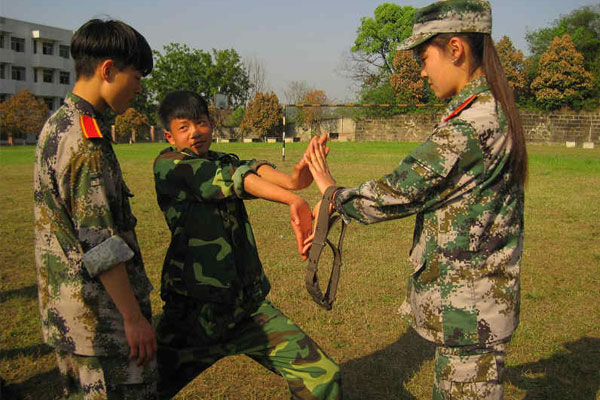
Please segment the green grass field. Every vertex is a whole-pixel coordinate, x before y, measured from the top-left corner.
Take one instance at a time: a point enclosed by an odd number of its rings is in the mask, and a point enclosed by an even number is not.
[[[530,146],[530,175],[526,193],[525,246],[522,270],[522,321],[507,352],[506,399],[600,399],[600,150],[569,149],[551,146]],[[350,225],[346,235],[343,272],[334,309],[328,312],[316,307],[304,287],[304,264],[297,254],[285,206],[260,200],[246,202],[262,260],[273,287],[270,299],[317,341],[342,368],[345,399],[426,399],[431,397],[433,346],[419,338],[395,313],[407,290],[405,285],[410,269],[406,260],[411,241],[414,218],[367,226]],[[53,353],[41,341],[33,250],[32,181],[33,147],[2,147],[0,151],[0,236],[4,242],[0,249],[0,374],[23,399],[59,399]],[[116,145],[126,181],[134,193],[133,210],[138,219],[138,234],[148,273],[156,289],[152,298],[155,317],[160,314],[162,304],[159,297],[160,269],[169,238],[167,227],[155,201],[152,173],[152,161],[164,144]],[[284,380],[243,356],[221,360],[190,384],[177,399],[287,399],[288,395]],[[389,172],[416,144],[392,143],[331,143],[331,169],[339,184],[350,186]],[[306,145],[299,143],[287,144],[287,161],[282,163],[280,144],[214,144],[216,150],[238,153],[243,158],[259,158],[274,161],[282,171],[290,171]],[[310,204],[318,199],[317,189],[312,186],[303,193]]]

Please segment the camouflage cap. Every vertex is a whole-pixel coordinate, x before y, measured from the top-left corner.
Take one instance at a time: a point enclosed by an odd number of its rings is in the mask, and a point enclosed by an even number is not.
[[[440,1],[417,10],[414,17],[413,31],[412,36],[403,41],[397,48],[397,50],[410,50],[423,43],[439,33],[484,33],[491,34],[492,22],[491,9],[490,2],[483,0],[447,0]]]

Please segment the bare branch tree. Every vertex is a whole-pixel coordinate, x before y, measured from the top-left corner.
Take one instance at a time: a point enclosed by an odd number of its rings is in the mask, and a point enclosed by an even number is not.
[[[268,91],[267,85],[266,70],[262,61],[255,56],[252,56],[244,59],[244,65],[247,71],[250,83],[249,95],[249,99],[254,99],[257,93],[263,93]]]
[[[287,88],[284,89],[284,93],[285,99],[288,104],[302,103],[304,99],[308,93],[314,90],[307,82],[303,81],[293,81],[289,82]]]

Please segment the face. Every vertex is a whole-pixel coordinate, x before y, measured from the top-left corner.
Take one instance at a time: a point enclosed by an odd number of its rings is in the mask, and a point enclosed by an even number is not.
[[[186,148],[198,155],[203,155],[207,153],[212,142],[212,125],[207,115],[202,115],[199,120],[193,121],[189,119],[174,119],[170,121],[169,131],[165,131],[165,136],[169,143],[180,151]]]
[[[130,66],[120,70],[113,65],[110,71],[110,77],[107,79],[103,95],[104,100],[107,104],[115,113],[120,114],[124,113],[138,94],[141,92],[141,81],[142,77],[141,73],[134,68]]]
[[[426,46],[424,50],[419,51],[418,55],[421,65],[421,77],[426,78],[432,90],[437,98],[444,99],[454,96],[457,92],[459,80],[457,74],[457,69],[450,57],[444,50],[432,44]]]

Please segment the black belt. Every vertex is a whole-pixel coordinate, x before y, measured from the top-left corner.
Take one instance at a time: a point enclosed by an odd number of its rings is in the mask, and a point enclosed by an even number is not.
[[[309,253],[308,264],[305,279],[306,287],[316,303],[321,307],[330,311],[335,300],[342,262],[342,245],[345,234],[346,224],[339,215],[329,215],[329,209],[333,194],[340,187],[336,186],[330,186],[325,192],[318,213],[315,234]],[[331,274],[325,295],[324,296],[319,286],[319,279],[317,273],[319,260],[326,243],[332,250],[334,256]],[[327,238],[328,232],[339,219],[342,225],[337,247]]]

